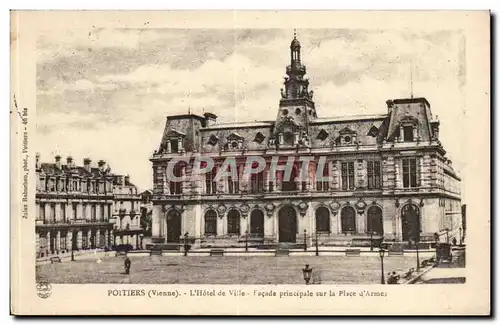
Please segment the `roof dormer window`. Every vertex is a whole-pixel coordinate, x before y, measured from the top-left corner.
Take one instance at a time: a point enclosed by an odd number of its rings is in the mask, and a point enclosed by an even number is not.
[[[219,140],[220,139],[216,136],[212,134],[209,139],[208,142],[209,145],[214,146],[216,145]]]
[[[258,143],[260,144],[264,141],[265,137],[261,132],[258,132],[255,137],[253,141]]]
[[[323,141],[328,137],[329,133],[323,129],[318,133],[317,139],[318,139],[322,141]]]

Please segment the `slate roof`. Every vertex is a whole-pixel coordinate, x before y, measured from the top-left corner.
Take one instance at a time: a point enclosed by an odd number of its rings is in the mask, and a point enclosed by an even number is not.
[[[41,163],[41,169],[46,175],[50,175],[59,176],[68,174],[68,175],[72,174],[76,174],[83,177],[91,177],[100,178],[106,176],[110,176],[110,173],[102,172],[99,168],[95,167],[91,167],[90,173],[82,166],[77,166],[70,168],[65,164],[61,164],[61,169],[57,168],[55,163]]]

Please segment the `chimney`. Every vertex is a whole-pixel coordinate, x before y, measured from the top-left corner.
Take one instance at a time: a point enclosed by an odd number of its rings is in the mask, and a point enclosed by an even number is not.
[[[60,170],[61,168],[61,157],[60,155],[56,155],[55,158],[55,162],[56,168]]]
[[[211,126],[216,123],[217,117],[218,116],[212,113],[210,113],[206,112],[208,113],[204,113],[205,121],[205,126],[207,127]]]
[[[121,175],[119,177],[119,182],[117,182],[121,185],[122,185],[126,184],[124,182],[124,177],[125,176]]]
[[[102,172],[104,171],[106,162],[103,160],[99,160],[98,163],[99,170]]]
[[[87,172],[90,172],[91,170],[91,159],[89,158],[84,158],[83,163],[84,161],[84,167]]]
[[[124,178],[125,182],[125,185],[129,184],[130,180],[130,176],[128,175],[127,174]]]
[[[66,160],[67,164],[68,169],[69,168],[73,168],[74,167],[73,164],[73,158],[70,156],[68,156]]]

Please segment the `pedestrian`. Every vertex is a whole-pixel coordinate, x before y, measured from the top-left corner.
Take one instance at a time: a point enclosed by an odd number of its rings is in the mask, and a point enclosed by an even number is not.
[[[458,245],[457,244],[457,239],[454,237],[452,240],[453,247],[454,246]]]
[[[387,281],[386,284],[393,284],[393,279],[391,273],[389,272],[387,277]]]
[[[394,271],[393,270],[392,277],[392,284],[398,284],[398,283],[400,276],[395,274],[397,273]]]
[[[127,257],[125,260],[124,264],[125,268],[125,274],[129,274],[130,272],[131,262],[129,258]]]

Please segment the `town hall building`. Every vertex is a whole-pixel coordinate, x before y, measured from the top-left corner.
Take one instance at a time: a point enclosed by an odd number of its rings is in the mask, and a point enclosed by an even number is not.
[[[153,169],[153,190],[152,243],[182,243],[185,236],[197,247],[228,247],[241,245],[248,236],[253,243],[310,243],[317,238],[320,245],[347,245],[359,240],[375,238],[386,241],[419,242],[433,243],[446,237],[458,239],[461,222],[461,204],[460,181],[439,139],[440,122],[431,112],[430,103],[424,98],[408,98],[387,100],[379,115],[321,117],[317,115],[314,98],[301,56],[301,45],[295,36],[290,45],[290,58],[275,120],[268,121],[222,124],[217,122],[217,116],[211,113],[168,116],[161,142],[151,158]],[[285,164],[289,157],[312,157],[307,168],[303,169],[299,160],[295,160],[291,180],[284,179],[281,170],[273,178],[268,167],[258,174],[241,177],[243,166],[249,156],[259,156],[266,159],[269,168],[272,157],[279,157],[279,164]],[[211,157],[216,162],[212,172],[193,176],[194,169],[191,163],[179,163],[174,166],[174,174],[184,180],[177,182],[167,178],[168,161],[180,156],[201,156]],[[239,178],[226,178],[216,181],[215,176],[223,161],[229,157],[236,159]],[[316,180],[319,157],[326,157],[322,179]],[[305,169],[307,175],[300,175]]]

